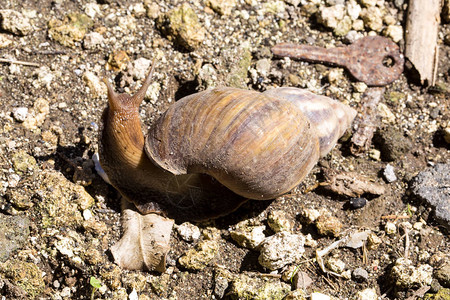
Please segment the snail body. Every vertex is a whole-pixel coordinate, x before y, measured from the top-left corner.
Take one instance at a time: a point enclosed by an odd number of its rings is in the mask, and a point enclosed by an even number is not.
[[[208,90],[184,97],[171,106],[150,128],[145,139],[142,132],[138,110],[150,82],[150,73],[140,90],[133,96],[115,93],[111,85],[107,82],[109,104],[103,115],[103,127],[99,151],[101,164],[113,185],[126,198],[135,204],[141,212],[167,212],[182,213],[188,209],[195,212],[194,219],[223,215],[235,209],[248,198],[261,200],[272,199],[289,191],[300,183],[320,158],[328,153],[351,123],[356,114],[353,109],[337,101],[296,88],[277,88],[261,93],[254,91],[223,87]]]

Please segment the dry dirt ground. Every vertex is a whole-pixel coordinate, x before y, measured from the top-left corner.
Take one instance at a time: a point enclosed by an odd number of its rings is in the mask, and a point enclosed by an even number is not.
[[[416,200],[409,188],[411,181],[418,173],[439,163],[449,163],[449,144],[445,140],[445,129],[449,123],[450,46],[445,43],[450,27],[442,22],[439,31],[440,56],[436,88],[426,89],[406,72],[386,88],[378,112],[376,134],[370,147],[357,156],[351,155],[349,134],[340,142],[330,154],[323,158],[299,188],[276,200],[263,202],[251,201],[229,216],[197,225],[202,234],[198,240],[187,242],[174,230],[165,274],[122,270],[114,263],[108,249],[120,238],[120,195],[95,173],[92,155],[96,152],[101,113],[106,105],[106,91],[101,79],[105,77],[113,81],[118,92],[133,91],[139,86],[151,60],[156,57],[154,83],[141,108],[141,116],[146,127],[172,103],[184,96],[209,87],[225,84],[263,91],[274,86],[296,86],[346,102],[360,112],[363,90],[343,69],[273,57],[269,48],[279,42],[308,43],[321,46],[348,44],[349,37],[339,36],[316,18],[322,9],[345,1],[188,1],[189,6],[198,17],[198,25],[191,24],[187,36],[168,30],[166,14],[181,7],[183,1],[176,0],[147,2],[115,0],[25,1],[0,0],[0,9],[10,9],[19,13],[16,21],[26,32],[13,32],[4,26],[1,33],[0,57],[34,64],[0,63],[0,181],[0,215],[4,244],[0,246],[0,294],[7,299],[89,299],[92,294],[99,299],[203,299],[281,299],[290,290],[297,289],[290,275],[280,276],[293,270],[304,272],[313,282],[303,290],[307,297],[316,292],[341,299],[407,299],[423,296],[424,292],[415,292],[422,286],[429,287],[430,295],[447,292],[449,271],[442,270],[449,255],[449,240],[445,227],[435,220],[432,208]],[[284,211],[284,217],[294,225],[290,231],[312,236],[301,258],[276,271],[267,270],[258,263],[259,249],[246,249],[231,238],[230,231],[238,222],[248,219],[259,225],[267,225],[267,214],[278,209]],[[383,195],[362,195],[370,201],[361,209],[350,209],[348,196],[327,191],[316,184],[325,182],[323,173],[331,169],[338,173],[349,172],[365,176],[384,187]],[[320,270],[315,253],[342,237],[350,229],[367,229],[382,242],[377,247],[337,248],[323,259],[338,259],[346,265],[334,275]],[[382,26],[373,32],[365,22],[355,33],[365,35],[370,32],[382,34],[389,24],[404,26],[408,1],[355,1],[362,9],[374,2],[381,13]],[[302,217],[309,208],[332,216],[340,230],[337,234],[320,234],[314,224],[308,224]],[[201,267],[197,268],[180,264],[179,258],[199,243],[209,239],[216,241],[212,256],[199,254]],[[393,272],[395,261],[406,256],[412,261],[403,266],[404,282],[398,282],[399,273]],[[382,176],[387,164],[393,166],[397,179],[390,183]],[[348,275],[358,267],[367,270],[367,278],[360,280]],[[378,296],[365,298],[357,292],[369,290]],[[264,234],[270,236],[275,233],[267,226]],[[404,38],[397,43],[404,49]]]

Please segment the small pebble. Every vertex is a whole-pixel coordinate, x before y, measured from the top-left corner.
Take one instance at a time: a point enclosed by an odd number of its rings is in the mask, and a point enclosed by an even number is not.
[[[358,300],[377,300],[378,298],[378,296],[375,289],[373,288],[367,288],[361,291],[358,291],[353,299]]]
[[[84,221],[85,219],[86,221],[92,218],[93,215],[92,214],[91,210],[87,209],[85,210],[84,210],[82,214],[83,214]]]
[[[394,182],[398,179],[397,178],[394,171],[394,167],[392,165],[388,164],[387,164],[383,172],[383,174],[387,182],[390,183]]]
[[[305,272],[300,271],[296,273],[293,279],[293,283],[296,288],[296,289],[300,289],[305,290],[313,283],[313,281],[306,272]]]
[[[260,255],[257,261],[263,266],[271,270],[275,270],[283,267],[300,259],[305,249],[304,250],[305,237],[301,234],[293,234],[283,231],[265,239],[261,246]]]
[[[184,240],[188,242],[190,242],[198,240],[200,236],[200,231],[198,227],[188,222],[186,222],[176,227],[178,233],[182,238]]]
[[[367,200],[365,198],[357,197],[349,200],[349,203],[352,209],[358,209],[363,207],[367,204]]]
[[[381,238],[379,237],[374,233],[370,233],[368,237],[367,244],[368,249],[370,250],[374,250],[378,248],[378,247],[382,242]]]
[[[313,300],[331,300],[331,297],[327,295],[317,292],[313,292],[311,295],[310,299]]]
[[[346,266],[344,262],[342,260],[334,258],[330,258],[326,263],[326,265],[328,268],[330,270],[336,273],[340,274],[344,271]]]
[[[358,268],[354,270],[353,270],[352,274],[352,278],[357,282],[364,282],[368,280],[368,276],[369,276],[368,272],[364,269],[362,268]]]
[[[24,122],[28,115],[28,108],[26,107],[19,107],[14,109],[13,110],[13,116],[16,121],[20,122]]]
[[[369,157],[374,160],[377,161],[379,161],[381,157],[381,152],[379,150],[375,149],[370,149],[369,152]]]
[[[397,230],[395,223],[391,222],[387,222],[385,225],[385,232],[389,235],[394,234],[398,231]]]

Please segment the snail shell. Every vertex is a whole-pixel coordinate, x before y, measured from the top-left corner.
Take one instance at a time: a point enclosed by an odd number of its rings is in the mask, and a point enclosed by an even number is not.
[[[351,108],[337,101],[296,88],[276,88],[263,93],[233,88],[222,87],[197,93],[183,98],[171,106],[150,128],[144,143],[139,117],[138,108],[150,83],[150,73],[141,89],[133,96],[125,94],[116,94],[108,82],[109,105],[103,116],[103,127],[99,151],[101,164],[114,186],[129,200],[135,203],[142,212],[165,211],[180,213],[181,207],[197,211],[195,218],[201,219],[205,213],[210,217],[231,212],[247,199],[272,199],[289,191],[301,182],[320,158],[329,152],[354,119],[356,112]],[[222,185],[232,190],[221,199]]]

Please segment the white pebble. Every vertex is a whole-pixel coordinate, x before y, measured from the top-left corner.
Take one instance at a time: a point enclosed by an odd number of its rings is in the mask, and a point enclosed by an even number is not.
[[[389,235],[395,234],[397,230],[395,223],[391,222],[387,222],[385,225],[385,232]]]
[[[394,171],[394,167],[392,165],[388,164],[385,168],[383,174],[387,182],[391,183],[397,180],[397,178]]]
[[[92,218],[93,215],[92,214],[91,210],[87,209],[85,210],[84,210],[82,214],[83,214],[83,217],[86,221]]]
[[[28,115],[28,108],[26,107],[19,107],[14,109],[13,110],[13,116],[16,121],[20,122],[24,122]]]

